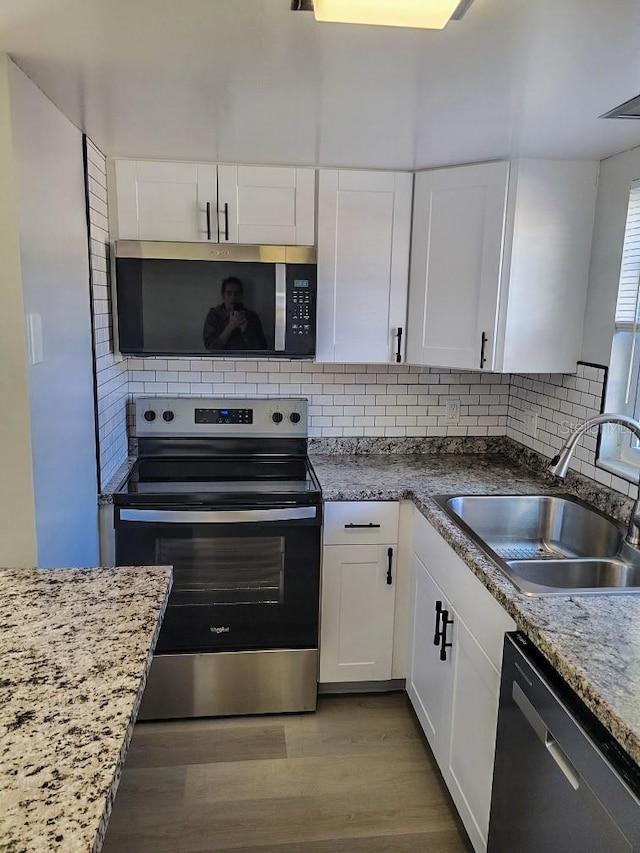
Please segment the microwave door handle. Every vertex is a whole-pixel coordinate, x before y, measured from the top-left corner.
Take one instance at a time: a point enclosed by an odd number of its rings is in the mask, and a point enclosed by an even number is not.
[[[313,518],[317,517],[317,507],[300,507],[246,510],[232,509],[210,510],[172,510],[142,509],[122,509],[119,515],[120,521],[147,523],[225,524],[230,523],[247,523],[296,520]]]
[[[275,335],[274,350],[277,352],[284,352],[286,344],[286,331],[287,311],[286,298],[287,294],[286,289],[286,265],[282,263],[275,263]]]

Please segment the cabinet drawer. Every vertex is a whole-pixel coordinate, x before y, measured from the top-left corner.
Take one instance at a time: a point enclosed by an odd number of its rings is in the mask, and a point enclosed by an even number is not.
[[[399,502],[360,501],[358,502],[327,502],[324,508],[324,530],[323,541],[325,545],[373,544],[396,543],[398,536]]]

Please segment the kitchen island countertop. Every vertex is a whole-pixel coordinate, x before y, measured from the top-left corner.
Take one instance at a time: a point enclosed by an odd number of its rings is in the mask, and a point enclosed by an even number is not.
[[[504,456],[495,454],[452,454],[404,455],[398,454],[316,454],[310,458],[322,487],[324,500],[412,500],[423,516],[427,518],[511,616],[519,627],[533,642],[635,761],[640,764],[640,594],[604,595],[570,595],[531,597],[520,593],[492,562],[432,499],[439,494],[485,494],[570,493],[565,484],[555,485]]]
[[[95,853],[100,850],[171,586],[171,569],[166,567],[124,567],[105,569],[0,569],[0,808],[0,853]]]

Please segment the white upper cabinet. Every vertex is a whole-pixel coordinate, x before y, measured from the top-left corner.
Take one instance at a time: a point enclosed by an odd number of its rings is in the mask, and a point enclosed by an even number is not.
[[[197,241],[208,240],[207,215],[215,232],[216,176],[216,166],[184,163],[118,160],[114,164],[118,239]]]
[[[315,170],[277,167],[221,165],[124,160],[116,160],[113,164],[111,187],[115,187],[116,235],[118,239],[228,242],[234,243],[308,245],[315,245]]]
[[[221,242],[226,241],[247,244],[315,245],[315,170],[277,167],[218,165],[218,216]],[[228,222],[228,237],[225,235]]]
[[[318,185],[318,276],[316,360],[320,362],[371,363],[404,362],[404,358],[413,176],[409,173],[338,170],[320,170]]]
[[[416,174],[410,275],[407,362],[414,364],[508,372],[572,372],[580,353],[595,205],[598,164],[593,161],[559,161],[524,159],[510,163],[497,162],[420,172]]]

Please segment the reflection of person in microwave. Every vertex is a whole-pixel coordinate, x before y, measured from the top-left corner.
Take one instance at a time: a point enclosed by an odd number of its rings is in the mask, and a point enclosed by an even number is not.
[[[234,277],[228,277],[223,280],[221,287],[222,303],[210,309],[206,318],[203,331],[204,346],[209,350],[255,350],[268,349],[260,319],[256,313],[246,308],[243,303],[243,285],[241,279]]]

